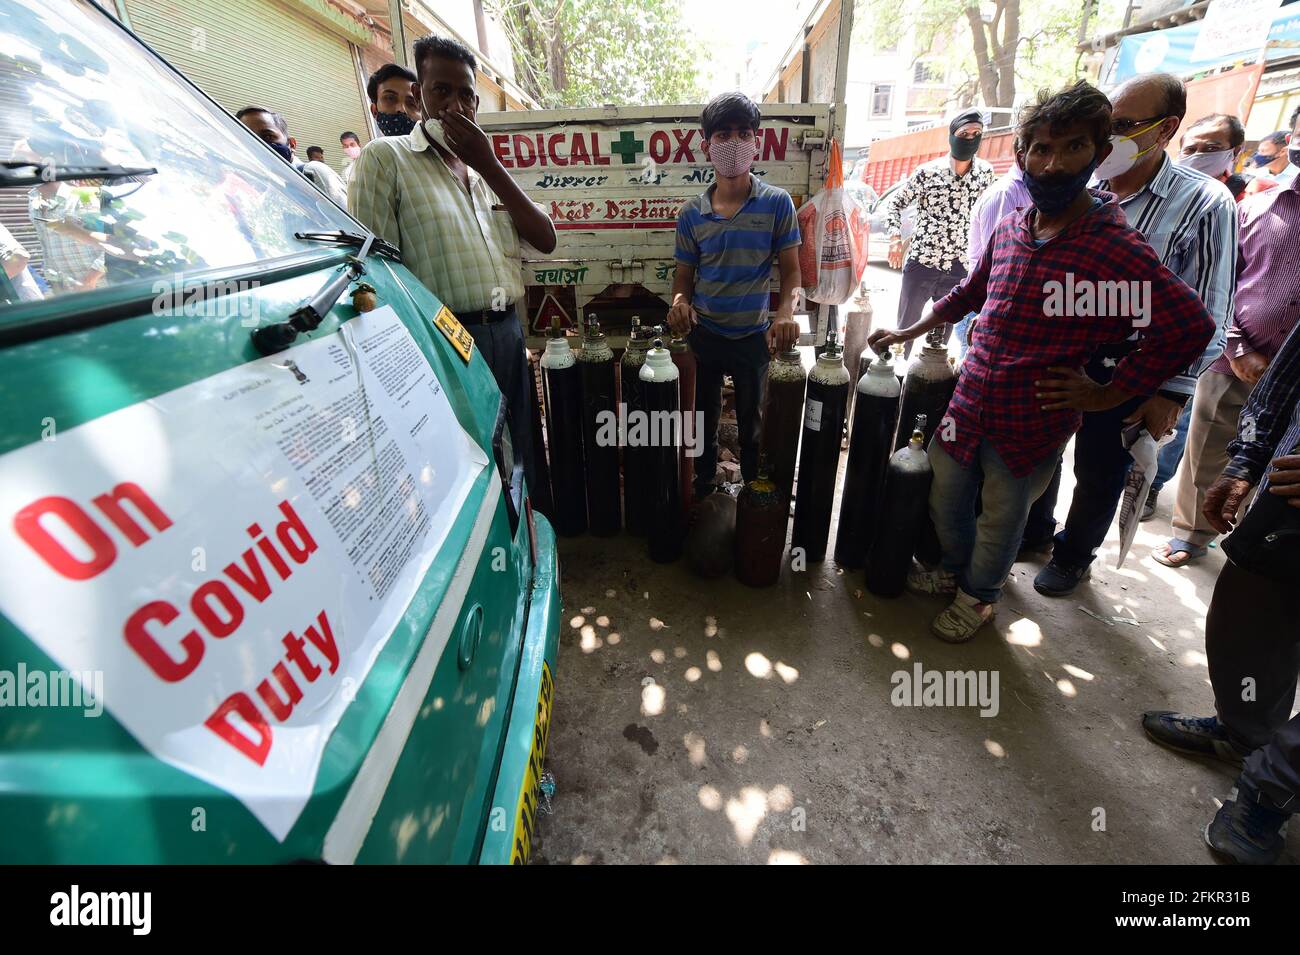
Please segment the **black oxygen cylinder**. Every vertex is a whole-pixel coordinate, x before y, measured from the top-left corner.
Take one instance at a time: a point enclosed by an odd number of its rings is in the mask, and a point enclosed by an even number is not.
[[[557,533],[564,536],[580,535],[587,530],[586,481],[582,437],[582,378],[572,349],[556,318],[540,361],[550,467],[553,515],[552,519]]]
[[[906,447],[895,452],[890,459],[885,479],[876,531],[867,555],[865,578],[867,589],[878,596],[895,597],[903,592],[912,562],[912,556],[924,522],[929,514],[928,504],[932,472],[924,447],[925,417],[918,415],[914,420],[913,432]]]
[[[894,447],[901,448],[907,441],[907,423],[914,420],[916,415],[925,415],[927,423],[923,439],[927,448],[936,430],[941,426],[956,385],[956,372],[948,358],[947,345],[943,335],[946,325],[927,333],[926,343],[908,369],[902,392],[899,428]],[[915,554],[922,563],[928,566],[938,565],[940,558],[940,544],[927,510]]]
[[[649,525],[648,530],[649,556],[654,562],[665,563],[675,561],[681,556],[684,538],[680,494],[680,454],[681,440],[679,386],[679,372],[662,340],[657,338],[647,353],[639,373],[640,383],[649,420],[645,470]]]
[[[874,533],[880,498],[899,412],[900,387],[892,366],[884,353],[867,365],[856,386],[853,407],[849,454],[840,508],[834,558],[841,565],[852,568],[863,566]]]
[[[927,447],[934,432],[939,427],[956,386],[956,372],[948,360],[947,346],[940,333],[943,329],[935,329],[926,336],[926,344],[908,366],[902,388],[899,423],[893,449],[899,450],[909,442],[911,423],[915,421],[917,415],[924,415],[927,423],[924,433],[924,442]]]
[[[582,436],[586,477],[585,481],[589,531],[597,536],[612,536],[619,532],[621,525],[619,490],[619,453],[617,437],[616,378],[613,354],[594,314],[588,315],[582,348],[577,357],[582,387]]]
[[[825,351],[809,374],[797,477],[796,503],[791,544],[803,548],[806,559],[811,562],[822,561],[826,554],[850,382],[839,343],[832,336]]]
[[[648,527],[648,506],[646,477],[647,449],[639,444],[625,441],[622,451],[622,475],[624,523],[628,534],[645,535]],[[646,411],[643,388],[639,376],[652,336],[649,329],[642,329],[639,317],[634,316],[627,345],[620,363],[621,400],[626,409],[629,432],[638,419],[643,419]]]
[[[803,416],[807,379],[800,353],[794,348],[777,355],[769,365],[760,449],[769,464],[771,477],[781,490],[787,502],[791,499]]]

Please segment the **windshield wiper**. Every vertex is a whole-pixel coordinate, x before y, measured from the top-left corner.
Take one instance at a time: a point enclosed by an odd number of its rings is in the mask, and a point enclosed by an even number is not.
[[[112,182],[142,182],[147,178],[157,174],[157,168],[124,167],[119,165],[75,165],[21,161],[0,161],[0,188],[10,188],[39,185],[47,182],[92,181],[102,184]]]
[[[401,263],[401,251],[376,235],[370,236],[339,230],[321,232],[316,231],[308,232],[296,232],[294,237],[304,241],[319,241],[360,248],[366,244],[367,240],[373,238],[371,251],[385,256]]]

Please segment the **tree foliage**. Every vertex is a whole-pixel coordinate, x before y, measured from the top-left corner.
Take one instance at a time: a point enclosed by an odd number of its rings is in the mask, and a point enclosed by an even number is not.
[[[877,48],[899,41],[915,28],[913,56],[932,56],[960,77],[951,94],[952,105],[964,106],[979,103],[987,107],[1010,107],[1016,105],[1018,93],[1061,87],[1079,76],[1080,60],[1075,48],[1084,11],[1089,10],[1089,36],[1100,32],[1105,25],[1118,26],[1117,4],[1112,0],[956,0],[911,0],[903,6],[895,0],[857,0],[858,37]]]
[[[488,5],[504,26],[512,46],[518,83],[546,107],[617,105],[696,102],[703,97],[697,65],[704,56],[703,48],[684,25],[682,0],[489,0]]]

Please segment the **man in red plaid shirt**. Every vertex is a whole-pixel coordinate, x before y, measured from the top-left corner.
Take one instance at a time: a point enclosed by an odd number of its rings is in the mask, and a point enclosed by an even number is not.
[[[1014,561],[1030,506],[1045,488],[1068,440],[1080,426],[1083,412],[1110,409],[1137,395],[1150,395],[1202,352],[1216,328],[1196,293],[1165,267],[1141,235],[1129,227],[1112,194],[1086,189],[1091,173],[1110,151],[1110,103],[1100,91],[1082,81],[1058,94],[1041,96],[1022,111],[1016,134],[1016,157],[1034,206],[1003,218],[970,277],[935,305],[930,317],[903,331],[877,331],[869,340],[877,349],[919,337],[932,328],[978,312],[954,395],[929,447],[934,476],[929,506],[944,551],[940,570],[913,570],[908,588],[925,593],[954,595],[953,603],[934,620],[931,631],[948,642],[965,642],[990,618]],[[1109,384],[1099,385],[1080,370],[1099,344],[1127,338],[1135,328],[1143,329],[1141,347],[1120,361]]]

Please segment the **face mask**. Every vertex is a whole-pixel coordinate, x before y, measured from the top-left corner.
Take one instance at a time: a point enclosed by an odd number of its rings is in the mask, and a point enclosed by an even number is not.
[[[447,152],[454,152],[447,142],[441,122],[436,120],[426,120],[422,125],[423,130],[427,138]]]
[[[1260,168],[1265,167],[1276,160],[1277,156],[1275,155],[1272,156],[1257,152],[1252,158],[1253,165]]]
[[[1289,163],[1294,166],[1300,166],[1300,147],[1292,146],[1288,148],[1288,155]]]
[[[1127,135],[1113,135],[1110,141],[1113,148],[1108,158],[1097,167],[1096,172],[1099,180],[1108,180],[1129,171],[1140,158],[1159,147],[1159,142],[1154,143],[1146,149],[1140,150],[1134,138],[1154,128],[1162,122],[1163,118],[1142,129]]]
[[[358,146],[349,146],[344,148],[344,152],[347,157],[354,160],[359,157],[362,148]]]
[[[971,160],[977,153],[982,137],[982,132],[969,139],[959,137],[954,134],[950,134],[949,138],[950,154],[953,159],[960,162]]]
[[[709,158],[718,176],[724,178],[733,178],[747,174],[757,156],[757,140],[736,140],[709,144]]]
[[[1229,149],[1197,153],[1181,158],[1179,164],[1203,173],[1212,178],[1218,178],[1228,173],[1232,167],[1234,159],[1233,150]]]
[[[269,143],[272,149],[281,156],[284,161],[288,163],[292,163],[293,159],[291,148],[286,143]]]
[[[1073,176],[1036,177],[1023,170],[1024,184],[1029,192],[1034,205],[1041,213],[1048,215],[1058,214],[1066,209],[1086,187],[1087,183],[1097,168],[1095,159],[1088,167]]]
[[[391,113],[377,112],[376,117],[377,125],[384,136],[400,136],[407,135],[418,125],[405,112],[397,113]]]

